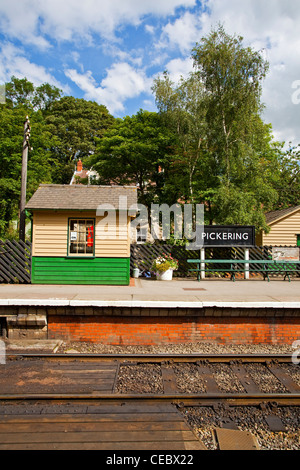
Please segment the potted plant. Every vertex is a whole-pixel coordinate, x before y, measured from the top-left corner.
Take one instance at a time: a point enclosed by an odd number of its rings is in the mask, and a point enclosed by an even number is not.
[[[156,274],[158,280],[172,280],[173,275],[173,271],[178,269],[178,260],[174,259],[170,254],[168,255],[160,256],[153,261],[152,269]]]

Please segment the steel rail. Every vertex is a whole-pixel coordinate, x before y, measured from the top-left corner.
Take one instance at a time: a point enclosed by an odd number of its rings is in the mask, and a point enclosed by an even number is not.
[[[150,402],[170,402],[180,406],[208,406],[218,403],[226,403],[233,406],[241,405],[245,406],[256,405],[263,403],[273,402],[279,405],[292,406],[300,406],[300,393],[228,393],[224,392],[216,393],[183,393],[179,392],[155,394],[137,393],[114,393],[104,394],[94,391],[90,393],[20,393],[4,394],[0,392],[0,404],[16,402],[26,403],[31,402],[64,402],[68,401],[89,403],[102,402],[125,402],[129,401]],[[94,361],[117,361],[120,366],[128,364],[145,363],[164,363],[168,362],[197,363],[205,362],[234,364],[243,362],[248,363],[265,363],[269,364],[273,362],[284,363],[292,363],[292,355],[284,354],[227,354],[223,355],[217,354],[186,354],[182,355],[168,354],[33,354],[21,353],[19,354],[9,354],[6,358],[12,360],[21,359],[39,359],[48,361],[73,361],[77,362]]]
[[[79,353],[65,354],[39,354],[17,353],[10,353],[6,355],[6,360],[31,359],[40,359],[52,361],[72,361],[75,359],[79,361],[120,361],[131,362],[129,361],[139,362],[160,363],[169,361],[180,362],[190,362],[205,361],[218,363],[243,362],[261,363],[266,362],[280,362],[285,363],[292,362],[292,354],[224,354],[158,354],[83,354]]]
[[[167,402],[172,403],[178,406],[209,406],[218,403],[226,403],[233,406],[244,405],[242,406],[258,405],[262,403],[276,403],[276,405],[295,406],[300,406],[300,394],[284,393],[262,393],[256,394],[234,393],[225,393],[215,394],[211,393],[193,394],[134,394],[101,394],[97,393],[87,394],[70,394],[40,393],[34,394],[0,394],[0,405],[18,402],[23,404],[27,402],[59,402],[59,404],[74,402],[83,404],[106,402],[118,402],[122,403],[134,401],[152,403]]]

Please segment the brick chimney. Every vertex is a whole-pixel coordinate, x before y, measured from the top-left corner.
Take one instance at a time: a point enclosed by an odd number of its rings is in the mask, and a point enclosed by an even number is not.
[[[82,172],[82,163],[80,159],[77,163],[77,172]]]

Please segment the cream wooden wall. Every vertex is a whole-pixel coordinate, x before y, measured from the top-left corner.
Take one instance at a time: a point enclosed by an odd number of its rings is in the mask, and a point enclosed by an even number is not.
[[[105,217],[96,217],[96,212],[84,212],[78,211],[74,212],[44,211],[35,211],[33,215],[33,232],[32,236],[33,248],[32,256],[44,257],[48,256],[59,257],[66,257],[68,252],[68,222],[69,218],[83,218],[87,219],[92,218],[96,219],[95,236],[95,257],[108,257],[112,258],[116,257],[130,257],[130,218],[126,215],[121,215],[117,214],[115,220],[113,216]],[[116,219],[117,226],[115,230],[114,223]]]
[[[284,245],[291,246],[297,246],[297,234],[300,235],[300,210],[286,217],[271,225],[270,224],[271,230],[268,234],[263,234],[263,245],[276,246]]]

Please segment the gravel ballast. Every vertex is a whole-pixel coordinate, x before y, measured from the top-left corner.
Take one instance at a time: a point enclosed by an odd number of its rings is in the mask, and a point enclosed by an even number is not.
[[[274,403],[268,403],[258,406],[229,406],[225,404],[218,406],[179,407],[179,411],[208,450],[218,450],[214,430],[221,427],[226,427],[229,420],[238,430],[251,432],[256,437],[260,450],[300,450],[300,407],[278,406]],[[287,371],[296,384],[300,384],[300,370],[292,363],[293,345],[222,345],[201,343],[152,346],[109,346],[100,344],[86,343],[63,342],[56,352],[61,354],[74,352],[88,354],[226,354],[291,354],[291,363],[280,366]],[[159,364],[121,364],[115,391],[119,393],[163,393],[163,386],[161,370]],[[171,363],[166,365],[173,368],[177,386],[180,393],[206,393],[205,381],[199,372],[196,363]],[[286,393],[286,389],[266,367],[260,364],[250,363],[244,366],[251,378],[262,392],[273,392]],[[208,364],[221,392],[246,393],[228,364],[217,364]],[[271,431],[265,417],[276,415],[281,420],[285,430],[278,432]]]
[[[169,345],[149,346],[130,346],[108,345],[99,343],[79,342],[71,342],[64,341],[60,345],[56,352],[59,353],[67,353],[71,351],[75,351],[79,353],[92,354],[292,354],[294,350],[291,345],[267,345],[263,344],[251,345],[222,345],[207,343],[167,344]]]

